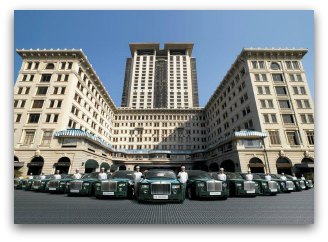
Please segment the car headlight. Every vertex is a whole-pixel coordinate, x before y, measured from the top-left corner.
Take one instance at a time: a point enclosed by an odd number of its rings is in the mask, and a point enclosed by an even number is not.
[[[223,183],[222,185],[225,189],[227,187],[227,183]]]
[[[198,183],[197,186],[200,187],[204,187],[206,185],[203,183]]]
[[[102,185],[100,183],[96,183],[95,186],[97,186],[97,187]]]
[[[141,185],[141,189],[148,189],[149,187],[149,185]]]
[[[172,189],[180,189],[180,185],[172,185]]]
[[[243,184],[237,183],[236,186],[241,187],[242,185]]]
[[[60,182],[60,185],[65,185],[65,182]]]
[[[255,186],[258,187],[260,185],[257,183],[255,183]]]
[[[70,182],[68,182],[65,184],[69,186],[70,184]]]
[[[91,184],[87,183],[84,183],[84,186],[89,186]]]
[[[121,183],[117,186],[121,187],[125,187],[127,185],[125,183]]]

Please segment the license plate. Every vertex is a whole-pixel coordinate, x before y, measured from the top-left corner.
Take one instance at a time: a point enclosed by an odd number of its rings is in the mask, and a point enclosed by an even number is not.
[[[246,193],[255,193],[255,190],[251,190],[253,191],[246,191]]]
[[[168,199],[168,195],[153,195],[153,198],[156,199]]]
[[[293,188],[288,188],[288,190],[293,190]]]
[[[70,192],[73,193],[79,193],[79,190],[72,190],[71,188]]]
[[[277,192],[277,189],[271,189],[271,192]]]
[[[114,195],[114,192],[103,192],[103,195]]]
[[[221,192],[210,192],[210,195],[221,195]]]
[[[56,188],[49,188],[49,190],[56,190]]]

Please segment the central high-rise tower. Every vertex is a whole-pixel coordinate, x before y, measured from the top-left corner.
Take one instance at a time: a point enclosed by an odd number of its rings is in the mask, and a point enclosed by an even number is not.
[[[127,59],[125,77],[122,98],[122,107],[127,107],[137,109],[166,108],[187,108],[199,106],[198,97],[197,77],[196,68],[196,59],[191,56],[193,45],[192,43],[166,43],[163,50],[158,43],[130,43],[131,57]]]

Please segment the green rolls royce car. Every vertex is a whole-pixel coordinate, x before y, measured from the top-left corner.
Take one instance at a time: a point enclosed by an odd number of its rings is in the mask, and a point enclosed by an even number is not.
[[[306,188],[305,187],[306,190],[312,188],[313,188],[313,181],[311,180],[304,180]]]
[[[291,175],[285,175],[289,181],[290,180],[293,181],[293,182],[295,186],[295,191],[301,191],[306,189],[305,183],[304,181],[300,179],[295,179],[295,181]]]
[[[144,173],[141,181],[137,183],[137,188],[136,195],[138,202],[176,202],[183,203],[185,196],[185,190],[182,183],[178,180],[175,173],[171,170],[157,170],[153,169],[155,170],[150,170]]]
[[[219,181],[212,178],[207,172],[200,170],[189,170],[187,171],[188,175],[188,180],[186,186],[186,191],[188,199],[203,198],[216,198],[227,199],[229,192],[226,181]]]
[[[134,172],[132,171],[120,170],[122,171],[116,171],[110,176],[108,180],[104,180],[98,181],[95,184],[95,196],[98,198],[106,197],[119,198],[126,198],[133,199],[134,191],[134,180],[133,176]]]
[[[34,180],[40,179],[39,178],[39,176],[33,176],[33,179],[27,179],[25,183],[23,184],[22,185],[22,189],[26,190],[24,191],[29,191],[33,190],[33,184]]]
[[[238,173],[226,172],[227,179],[229,186],[229,195],[232,196],[245,196],[254,197],[260,194],[258,182],[254,181],[247,181]]]
[[[49,193],[64,193],[65,191],[66,186],[67,182],[71,181],[74,179],[74,175],[72,174],[62,174],[61,177],[61,179],[56,179],[52,178],[47,184],[47,189]]]
[[[252,173],[253,177],[253,181],[258,182],[260,195],[275,195],[280,192],[280,188],[279,184],[275,181],[269,181],[265,180],[265,178],[255,173]],[[246,179],[246,174],[248,173],[240,173],[243,178]]]
[[[22,186],[24,182],[26,185],[27,180],[24,178],[14,178],[14,189],[22,189]]]
[[[293,182],[294,181],[288,180],[282,180],[281,177],[283,177],[279,174],[270,174],[271,178],[273,181],[277,181],[279,183],[280,187],[280,191],[286,193],[287,193],[291,192],[295,190],[295,186]]]
[[[65,192],[69,194],[67,195],[93,195],[94,193],[95,188],[94,186],[95,184],[98,180],[98,176],[99,172],[91,172],[93,173],[84,174],[81,179],[74,179],[66,183]]]
[[[48,191],[48,187],[47,185],[50,180],[53,179],[54,175],[47,175],[46,174],[45,179],[40,179],[40,177],[39,177],[33,181],[33,190],[35,191],[46,192]]]

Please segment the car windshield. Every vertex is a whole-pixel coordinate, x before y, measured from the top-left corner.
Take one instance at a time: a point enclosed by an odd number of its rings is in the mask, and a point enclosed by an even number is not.
[[[126,179],[133,180],[133,176],[134,172],[130,171],[117,171],[115,172],[111,175],[112,180],[113,179],[118,178],[122,178]]]
[[[209,172],[208,174],[211,178],[216,179],[218,178],[218,173],[213,172]]]
[[[145,178],[148,179],[176,179],[176,176],[174,172],[172,171],[149,171],[145,173]]]
[[[252,172],[253,178],[254,179],[261,179],[263,178],[259,175],[257,174],[253,174]]]
[[[231,173],[227,172],[226,175],[228,179],[243,179],[243,177],[238,173]]]
[[[62,178],[66,178],[66,179],[70,178],[74,178],[74,174],[68,174],[64,176],[62,176]]]
[[[187,171],[188,175],[188,179],[212,179],[207,172],[203,171],[197,171],[199,170],[195,171],[197,170],[193,171]]]
[[[98,172],[94,172],[92,173],[84,174],[82,178],[98,178],[98,174],[100,174]]]
[[[281,179],[282,175],[278,174],[271,174],[271,177],[275,179]]]

